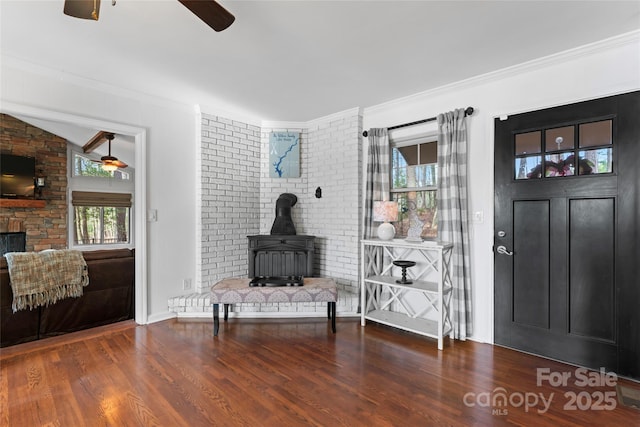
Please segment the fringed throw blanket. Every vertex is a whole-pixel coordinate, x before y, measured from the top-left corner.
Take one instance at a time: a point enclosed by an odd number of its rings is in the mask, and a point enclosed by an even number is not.
[[[27,308],[32,309],[39,306],[52,304],[63,298],[83,296],[83,287],[89,285],[88,270],[87,265],[80,251],[74,250],[46,250],[41,252],[11,252],[5,254],[13,293],[13,301],[12,306],[13,312]]]

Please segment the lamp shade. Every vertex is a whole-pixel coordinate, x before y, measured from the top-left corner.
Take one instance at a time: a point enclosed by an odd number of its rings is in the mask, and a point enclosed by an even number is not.
[[[398,203],[393,201],[375,201],[373,204],[373,221],[380,222],[392,222],[397,221],[398,217]]]
[[[373,221],[378,222],[384,222],[378,227],[377,231],[378,237],[382,240],[390,240],[394,238],[395,234],[395,227],[389,222],[398,220],[398,206],[397,202],[389,201],[375,201],[373,204]]]

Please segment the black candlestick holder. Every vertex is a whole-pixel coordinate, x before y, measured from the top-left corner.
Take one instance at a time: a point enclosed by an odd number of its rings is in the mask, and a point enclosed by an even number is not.
[[[396,283],[405,285],[414,283],[412,281],[407,279],[406,274],[406,269],[410,267],[412,267],[416,265],[416,261],[402,260],[394,260],[393,263],[396,266],[400,267],[402,270],[402,276],[401,280],[396,280]]]

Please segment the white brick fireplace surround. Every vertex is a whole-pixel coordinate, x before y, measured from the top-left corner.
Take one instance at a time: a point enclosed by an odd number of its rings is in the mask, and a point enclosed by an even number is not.
[[[297,234],[316,236],[314,273],[321,277],[332,277],[338,285],[337,316],[356,314],[358,306],[357,288],[359,268],[359,235],[361,227],[362,117],[360,109],[354,109],[310,122],[297,124],[265,124],[261,127],[217,116],[202,114],[198,190],[201,195],[198,209],[199,255],[194,293],[169,298],[168,309],[181,317],[209,317],[212,313],[208,288],[225,277],[247,277],[247,235],[269,234],[275,215],[275,201],[281,193],[294,193],[299,199],[291,211]],[[300,132],[300,178],[269,178],[269,136],[272,131]],[[253,317],[283,316],[326,316],[326,304],[301,303],[291,306],[266,304],[237,306],[229,315]],[[322,198],[315,198],[315,189],[322,188]]]

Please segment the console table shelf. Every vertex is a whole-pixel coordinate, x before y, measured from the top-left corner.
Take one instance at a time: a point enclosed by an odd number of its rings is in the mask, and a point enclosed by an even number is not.
[[[438,322],[429,319],[411,318],[404,314],[385,310],[374,310],[366,314],[365,319],[390,326],[395,327],[415,333],[423,335],[437,338]]]
[[[367,319],[376,322],[433,338],[438,339],[438,349],[443,350],[443,339],[446,334],[452,336],[452,326],[450,312],[452,289],[449,268],[452,245],[448,243],[435,243],[429,242],[417,243],[400,240],[385,241],[373,239],[361,241],[362,262],[361,267],[361,325],[365,327]],[[396,283],[401,277],[394,275],[393,260],[410,259],[416,261],[416,266],[408,269],[407,273],[413,283],[407,284]],[[424,307],[415,308],[415,303],[418,298]]]
[[[438,282],[417,280],[413,280],[413,283],[409,285],[405,285],[395,282],[400,279],[400,277],[392,276],[371,276],[366,278],[366,282],[381,285],[407,289],[408,290],[419,290],[427,292],[438,292]],[[443,293],[447,293],[451,291],[451,287],[443,289]]]

